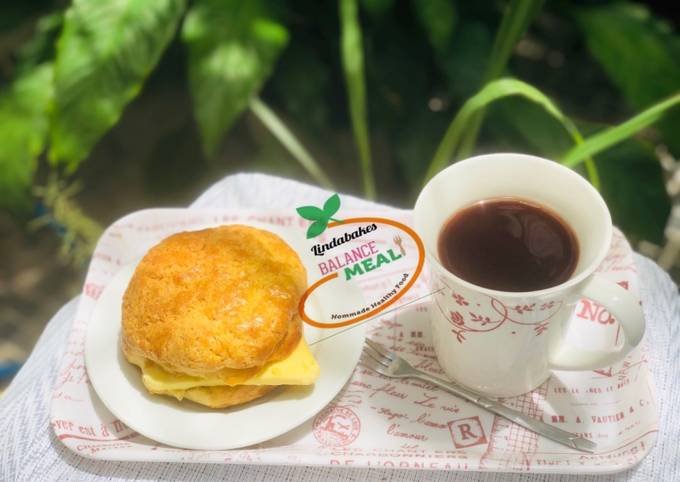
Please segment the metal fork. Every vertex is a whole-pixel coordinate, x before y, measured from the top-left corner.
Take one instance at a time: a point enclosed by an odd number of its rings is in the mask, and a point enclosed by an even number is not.
[[[364,350],[365,357],[361,360],[367,367],[387,377],[400,378],[415,378],[425,381],[462,398],[482,408],[556,442],[574,449],[595,454],[596,444],[573,433],[560,429],[528,416],[521,412],[510,408],[456,384],[431,375],[415,368],[405,360],[381,345],[370,340],[366,339]]]

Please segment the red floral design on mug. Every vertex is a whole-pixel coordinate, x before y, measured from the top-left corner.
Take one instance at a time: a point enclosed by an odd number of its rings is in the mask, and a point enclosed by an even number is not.
[[[466,340],[465,333],[472,333],[482,334],[496,330],[508,322],[520,326],[530,326],[537,337],[549,328],[549,320],[562,308],[563,300],[550,300],[540,303],[520,303],[509,306],[499,299],[488,295],[466,296],[450,288],[443,277],[439,276],[437,285],[442,285],[441,289],[449,292],[451,298],[445,297],[433,301],[442,314],[449,312],[447,318],[452,327],[451,332],[455,334],[458,342],[462,343]],[[475,311],[462,312],[454,308],[460,306],[468,306],[472,307],[471,302],[476,307]]]
[[[459,331],[451,330],[454,335],[455,333],[456,337],[456,338],[459,343],[463,343],[463,342],[465,339],[465,337],[462,331]]]
[[[535,307],[535,303],[530,304],[518,305],[517,305],[511,309],[519,314],[524,314],[522,313],[533,311],[534,307]]]
[[[536,336],[537,336],[541,335],[544,331],[548,329],[549,325],[549,322],[544,322],[540,323],[534,327],[534,331],[536,332]]]
[[[483,326],[489,323],[491,323],[491,321],[490,317],[476,314],[476,313],[471,312],[469,313],[473,322],[479,322]]]
[[[460,294],[453,292],[452,297],[456,303],[460,306],[468,306],[469,302],[465,299],[465,297]]]
[[[463,316],[460,312],[456,311],[450,311],[450,318],[451,322],[457,325],[464,325],[465,321]]]

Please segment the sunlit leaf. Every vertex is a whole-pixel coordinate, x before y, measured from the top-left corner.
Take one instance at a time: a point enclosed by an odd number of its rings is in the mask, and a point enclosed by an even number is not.
[[[235,120],[248,106],[251,100],[259,91],[270,74],[277,59],[289,40],[286,28],[269,14],[268,2],[264,0],[198,0],[189,11],[182,30],[182,38],[188,47],[189,57],[189,76],[194,106],[194,112],[202,136],[204,149],[209,156],[214,155],[220,140]]]
[[[66,12],[63,30],[58,41],[54,78],[55,95],[51,111],[51,131],[50,160],[55,164],[64,164],[71,171],[86,157],[102,135],[118,121],[125,107],[139,92],[145,79],[157,63],[162,53],[173,36],[184,9],[184,0],[128,0],[106,1],[75,0]]]
[[[52,64],[43,64],[21,75],[7,90],[0,93],[0,206],[4,207],[16,212],[26,208],[30,188],[38,157],[44,149],[48,126],[47,105],[52,93]]]
[[[361,28],[359,22],[357,0],[339,0],[339,4],[341,31],[341,50],[342,62],[349,101],[349,107],[352,127],[360,158],[365,196],[370,199],[375,198],[376,190],[372,164],[366,105],[366,92],[364,68],[364,59]]]

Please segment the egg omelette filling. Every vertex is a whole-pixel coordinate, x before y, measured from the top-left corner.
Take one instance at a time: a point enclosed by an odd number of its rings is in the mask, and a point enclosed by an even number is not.
[[[143,383],[150,392],[171,394],[179,399],[183,398],[184,391],[197,387],[220,386],[255,385],[312,385],[319,375],[319,367],[305,340],[301,338],[297,346],[291,354],[285,359],[268,363],[260,367],[244,369],[231,369],[227,368],[206,376],[199,377],[168,371],[158,364],[145,358],[137,356],[128,356],[129,361],[141,368]]]

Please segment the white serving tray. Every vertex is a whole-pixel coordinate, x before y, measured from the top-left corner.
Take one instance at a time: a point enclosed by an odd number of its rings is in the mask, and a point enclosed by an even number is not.
[[[387,379],[359,365],[347,385],[327,408],[300,427],[277,438],[249,448],[224,451],[194,451],[165,447],[130,430],[105,409],[92,389],[86,375],[83,352],[86,329],[98,295],[121,267],[143,255],[150,247],[173,232],[249,220],[275,224],[307,226],[293,211],[153,209],[133,213],[111,225],[97,244],[53,394],[51,424],[58,438],[70,449],[85,457],[104,460],[375,467],[384,468],[551,473],[607,473],[625,470],[638,463],[655,444],[658,423],[655,390],[647,362],[645,342],[619,364],[603,370],[579,372],[556,372],[546,383],[533,392],[503,401],[508,405],[564,429],[584,434],[599,444],[603,451],[594,455],[569,450],[417,380]],[[400,352],[414,364],[441,376],[430,341],[426,299],[367,323],[368,337]],[[571,336],[585,338],[596,345],[613,346],[619,328],[602,308],[582,301],[577,308]],[[617,229],[610,251],[599,272],[637,294],[640,290],[630,247]],[[427,273],[423,274],[401,304],[427,294]],[[361,286],[367,299],[382,289],[380,278],[364,279]],[[377,237],[388,233],[378,229],[373,239],[381,244],[390,240]],[[404,214],[394,219],[410,225],[410,215]],[[342,214],[368,216],[375,213],[362,211]],[[310,272],[310,283],[316,276]]]

